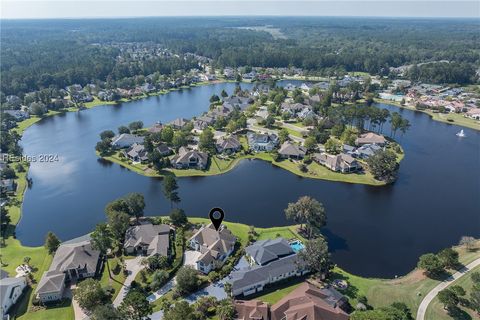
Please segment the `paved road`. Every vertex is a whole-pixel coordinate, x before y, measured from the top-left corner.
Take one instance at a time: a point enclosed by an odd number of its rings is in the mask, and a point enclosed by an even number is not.
[[[143,257],[139,256],[136,257],[132,259],[129,259],[125,260],[126,268],[129,272],[128,275],[125,280],[123,285],[120,290],[113,303],[114,306],[117,307],[119,306],[130,289],[130,285],[135,278],[137,276],[136,275],[145,267],[140,264]]]
[[[468,273],[474,268],[480,265],[480,258],[478,258],[448,278],[438,285],[428,293],[422,301],[417,312],[416,320],[424,320],[427,309],[432,300],[436,297],[438,293],[450,285],[454,282]]]

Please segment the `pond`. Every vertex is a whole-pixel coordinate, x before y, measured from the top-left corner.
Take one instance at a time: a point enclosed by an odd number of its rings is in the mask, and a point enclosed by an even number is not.
[[[424,114],[385,105],[378,106],[399,112],[411,122],[412,126],[405,135],[397,137],[407,154],[402,162],[397,182],[392,186],[375,187],[302,178],[260,160],[247,160],[240,162],[236,168],[226,174],[208,177],[182,178],[178,179],[181,201],[180,206],[190,216],[207,217],[211,207],[222,207],[226,213],[226,220],[262,227],[280,226],[293,223],[285,219],[284,208],[300,196],[309,195],[324,203],[329,218],[324,233],[328,238],[334,262],[349,271],[363,276],[388,277],[405,274],[415,266],[419,255],[456,244],[463,235],[480,236],[480,161],[479,156],[480,132],[464,128],[467,138],[456,137],[459,127],[434,121]],[[231,94],[236,84],[224,83],[176,91],[169,94],[114,106],[103,106],[44,119],[26,130],[22,140],[26,155],[59,154],[59,161],[50,163],[32,162],[29,175],[33,180],[33,186],[26,192],[23,207],[23,216],[17,228],[17,237],[26,245],[42,245],[47,232],[52,231],[65,240],[90,232],[96,224],[105,220],[104,208],[107,203],[130,192],[140,192],[146,196],[146,215],[167,215],[171,206],[163,196],[161,179],[144,177],[114,164],[96,158],[94,147],[101,131],[141,120],[148,126],[160,120],[165,123],[179,117],[190,118],[207,110],[209,97],[223,89]],[[241,84],[245,89],[251,85]]]

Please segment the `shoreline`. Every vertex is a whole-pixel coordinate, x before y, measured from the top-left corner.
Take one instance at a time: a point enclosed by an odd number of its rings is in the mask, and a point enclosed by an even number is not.
[[[205,177],[218,175],[227,173],[235,168],[241,161],[248,160],[258,160],[268,162],[274,166],[287,171],[299,177],[312,179],[346,183],[373,186],[379,187],[389,185],[385,182],[374,179],[371,173],[357,174],[353,173],[345,174],[332,171],[325,167],[313,161],[306,167],[315,170],[320,170],[320,175],[310,173],[312,172],[303,172],[298,169],[298,164],[290,160],[286,159],[279,161],[274,161],[270,154],[266,153],[259,153],[251,155],[243,155],[231,160],[224,169],[217,171],[209,170],[183,169],[165,169],[163,174],[156,172],[152,169],[141,168],[138,164],[131,164],[121,159],[117,155],[101,156],[96,151],[96,154],[99,158],[119,165],[124,168],[146,177],[150,177],[161,178],[172,173],[176,177],[180,178],[191,177]],[[399,161],[404,158],[402,156]],[[213,165],[210,162],[210,167]]]
[[[412,111],[421,112],[429,116],[431,120],[440,122],[451,125],[467,128],[478,131],[480,131],[480,121],[476,121],[465,117],[461,114],[453,113],[444,113],[434,112],[428,109],[423,110],[419,110],[415,108],[410,106],[402,105],[398,102],[392,100],[388,100],[379,98],[374,98],[375,103],[380,103],[385,104]],[[449,116],[454,122],[448,121]],[[456,122],[460,120],[463,122]],[[445,118],[441,117],[445,115]]]

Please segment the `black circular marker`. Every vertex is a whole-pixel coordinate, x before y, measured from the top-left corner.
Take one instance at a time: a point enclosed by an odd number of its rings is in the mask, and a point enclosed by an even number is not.
[[[218,232],[225,215],[223,210],[220,208],[214,208],[210,210],[209,217],[213,225]]]

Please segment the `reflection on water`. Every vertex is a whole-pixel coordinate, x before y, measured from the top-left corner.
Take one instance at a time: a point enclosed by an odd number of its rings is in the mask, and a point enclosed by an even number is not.
[[[325,234],[329,240],[335,262],[350,271],[361,275],[387,277],[408,272],[415,264],[420,254],[435,251],[455,243],[464,235],[480,236],[480,191],[478,175],[480,168],[479,152],[480,133],[465,128],[468,138],[460,139],[454,135],[459,128],[430,120],[427,115],[407,110],[400,110],[413,125],[406,135],[397,137],[406,152],[397,181],[393,186],[375,187],[301,178],[263,161],[255,160],[242,161],[230,172],[219,176],[186,178],[179,179],[181,206],[189,215],[206,217],[212,207],[220,206],[226,211],[226,219],[260,227],[278,226],[288,224],[283,211],[287,204],[304,195],[310,195],[324,203],[329,218]],[[105,220],[104,209],[108,202],[130,192],[140,192],[146,196],[146,215],[167,215],[171,205],[163,196],[161,179],[144,177],[119,166],[97,158],[94,150],[100,131],[117,128],[139,119],[147,126],[159,121],[167,122],[179,117],[190,118],[208,109],[210,96],[223,90],[232,93],[236,84],[230,83],[193,88],[134,102],[96,108],[45,119],[26,131],[22,143],[26,154],[59,154],[61,161],[57,163],[32,163],[29,175],[34,181],[33,187],[26,192],[22,219],[17,229],[17,235],[26,245],[42,245],[47,231],[54,231],[63,241],[91,231],[95,224]],[[400,109],[383,105],[394,112]]]

